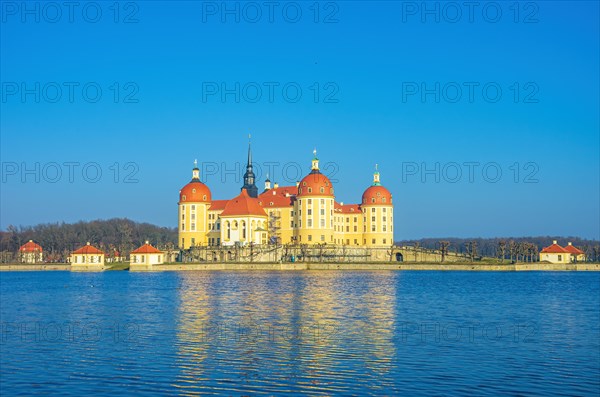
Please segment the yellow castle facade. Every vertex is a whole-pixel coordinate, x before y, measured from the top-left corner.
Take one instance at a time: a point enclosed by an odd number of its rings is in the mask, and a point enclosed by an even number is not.
[[[391,246],[394,242],[394,210],[392,194],[381,183],[378,169],[374,174],[373,181],[363,193],[360,204],[344,204],[336,201],[335,189],[330,179],[321,172],[315,150],[310,173],[294,186],[272,185],[267,177],[263,193],[259,193],[255,181],[251,151],[249,147],[247,167],[240,195],[230,200],[213,200],[209,187],[200,180],[200,171],[196,164],[192,172],[192,180],[181,189],[178,206],[179,247],[184,250],[196,246],[218,246],[282,244],[300,244],[315,245],[320,244],[377,247]]]

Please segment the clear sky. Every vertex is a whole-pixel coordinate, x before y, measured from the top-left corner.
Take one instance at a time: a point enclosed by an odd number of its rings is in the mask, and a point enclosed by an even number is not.
[[[335,181],[337,200],[356,204],[371,182],[375,164],[379,164],[383,184],[393,192],[396,209],[396,238],[555,235],[600,238],[599,2],[480,2],[470,8],[463,3],[381,2],[338,1],[334,2],[181,2],[82,2],[75,4],[1,1],[1,145],[2,169],[0,226],[124,217],[175,228],[179,190],[190,180],[194,158],[203,166],[204,176],[216,199],[232,198],[240,190],[249,132],[253,135],[254,160],[265,170],[267,162],[277,164],[270,179],[289,185],[309,171],[313,148]]]

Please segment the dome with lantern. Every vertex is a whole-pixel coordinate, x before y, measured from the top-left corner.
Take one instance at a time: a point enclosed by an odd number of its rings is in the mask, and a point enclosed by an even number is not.
[[[381,184],[380,178],[380,174],[378,170],[378,166],[376,166],[376,170],[374,174],[374,180],[372,185],[364,191],[362,198],[362,206],[368,206],[379,205],[388,206],[392,205],[393,201],[392,195],[390,191]]]
[[[211,192],[207,185],[200,181],[200,171],[197,165],[197,160],[194,164],[193,175],[192,180],[185,186],[181,189],[180,194],[180,204],[187,203],[209,203],[212,201],[212,197]]]
[[[298,197],[326,196],[330,197],[334,197],[334,188],[329,178],[323,174],[321,172],[319,168],[319,160],[316,155],[316,150],[315,148],[311,172],[300,181],[298,188]]]

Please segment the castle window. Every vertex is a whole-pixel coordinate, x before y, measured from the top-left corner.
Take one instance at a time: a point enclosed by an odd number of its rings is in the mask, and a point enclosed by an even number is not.
[[[372,225],[372,232],[376,232],[376,225]]]
[[[325,219],[321,219],[321,228],[325,228]]]
[[[357,226],[354,226],[354,232],[357,232]]]
[[[308,219],[307,222],[307,226],[310,228],[312,228],[312,219]]]
[[[383,232],[387,232],[387,228],[386,225],[383,225]]]
[[[376,199],[374,198],[372,198],[372,203],[376,203]]]
[[[372,222],[375,222],[376,221],[376,217],[374,215],[372,218]]]
[[[308,209],[308,216],[312,216],[312,209]]]
[[[387,221],[387,217],[385,216],[383,216],[383,222],[386,222]]]
[[[325,216],[325,209],[321,209],[320,214],[321,212],[321,216]]]
[[[348,226],[346,226],[346,232],[349,233],[350,231],[350,227]]]
[[[311,206],[312,204],[312,199],[308,199],[308,205]]]
[[[381,197],[381,193],[379,191],[377,194],[377,197]]]
[[[303,186],[306,187],[307,186],[306,182],[303,182]]]
[[[387,244],[387,239],[383,239],[383,243],[384,245]]]
[[[376,211],[376,209],[374,208],[372,208],[372,213],[375,213]]]
[[[311,242],[312,240],[312,235],[308,235],[308,241]]]
[[[185,223],[182,223],[182,231],[185,231]]]
[[[320,189],[320,193],[323,194],[325,193],[325,190],[322,186]]]
[[[383,203],[386,203],[386,197],[383,197],[382,200]]]
[[[196,245],[196,243],[195,238],[192,238],[191,241],[191,246],[195,247]]]
[[[334,190],[332,187],[330,190],[330,194],[334,195],[332,194],[334,194]]]
[[[206,201],[207,199],[207,195],[204,195],[203,197],[203,201]]]
[[[376,239],[372,239],[372,244],[375,245],[376,243]]]
[[[358,243],[357,239],[354,239],[354,244],[357,245],[358,245]]]
[[[182,201],[186,201],[186,197],[184,194],[182,197]]]
[[[196,189],[193,189],[192,192],[193,193],[195,194],[196,193]]]
[[[312,193],[312,188],[309,187],[308,189],[308,193]]]
[[[301,194],[302,194],[302,188],[299,188],[298,193]]]
[[[195,231],[196,228],[195,223],[191,223],[191,231]]]
[[[196,218],[196,214],[194,213],[192,213],[191,218],[193,220],[197,219]]]
[[[194,205],[192,205],[191,208],[192,211],[195,211],[196,210],[196,206]]]
[[[386,213],[387,211],[386,207],[385,209],[384,207],[382,210],[383,213]]]

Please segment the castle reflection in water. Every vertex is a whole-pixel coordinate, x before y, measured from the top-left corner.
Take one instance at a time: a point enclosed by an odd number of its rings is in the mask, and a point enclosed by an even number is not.
[[[396,352],[394,333],[398,326],[395,319],[396,287],[389,275],[373,273],[360,273],[361,283],[354,283],[339,272],[326,272],[297,278],[292,274],[282,283],[282,274],[247,273],[233,279],[220,273],[182,273],[179,309],[177,316],[177,352],[181,370],[175,386],[185,395],[222,388],[222,392],[256,391],[285,392],[288,384],[310,391],[312,387],[340,392],[346,378],[359,377],[364,379],[377,378],[379,386],[385,387],[384,377],[390,373],[391,364]],[[360,291],[349,287],[349,283],[360,286]],[[395,382],[390,375],[389,386]]]

